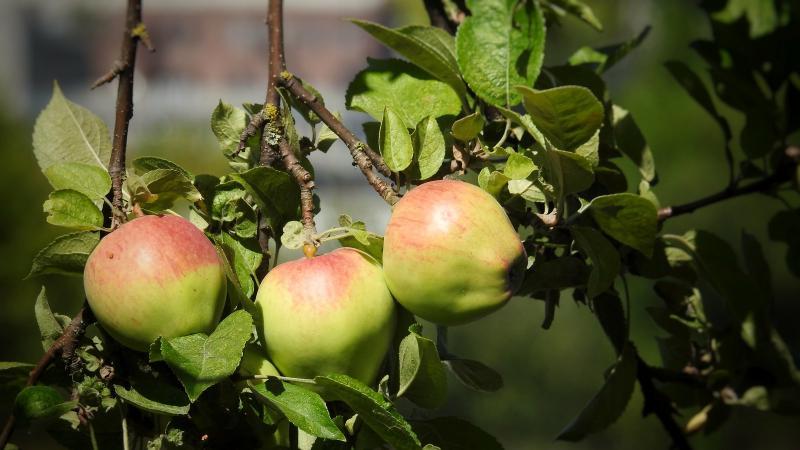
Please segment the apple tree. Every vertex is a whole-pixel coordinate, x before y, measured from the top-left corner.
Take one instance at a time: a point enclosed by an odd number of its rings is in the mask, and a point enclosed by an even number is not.
[[[600,389],[557,435],[560,440],[576,441],[611,426],[624,411],[637,384],[644,398],[643,416],[654,415],[663,426],[665,446],[689,450],[691,433],[720,428],[734,406],[793,415],[800,413],[800,370],[769,316],[773,298],[769,265],[756,238],[746,232],[735,246],[704,230],[663,233],[664,221],[747,194],[780,196],[800,183],[800,60],[795,53],[800,36],[800,10],[790,1],[702,1],[713,35],[691,45],[707,66],[713,86],[681,60],[665,63],[679,85],[712,116],[725,138],[720,167],[730,176],[727,187],[679,205],[663,205],[654,190],[660,178],[683,175],[656,172],[655,158],[631,113],[611,97],[603,75],[646,39],[647,31],[610,47],[585,46],[554,66],[543,65],[547,34],[568,15],[602,31],[594,12],[579,0],[424,0],[432,25],[395,28],[352,18],[352,24],[396,53],[395,59],[368,59],[345,93],[346,108],[363,113],[363,130],[349,130],[318,92],[288,65],[283,50],[283,1],[268,1],[269,70],[265,98],[238,106],[221,101],[211,113],[211,128],[231,169],[226,175],[192,174],[173,162],[151,156],[126,161],[128,124],[132,116],[134,75],[139,44],[152,51],[140,0],[128,0],[120,58],[94,85],[118,82],[114,132],[90,111],[68,100],[57,85],[34,127],[33,152],[53,191],[44,202],[47,223],[69,230],[38,252],[28,277],[54,274],[83,277],[87,302],[73,318],[52,311],[43,288],[34,306],[45,353],[38,363],[0,362],[3,389],[15,392],[14,411],[0,434],[0,448],[12,449],[14,428],[31,427],[49,432],[68,448],[500,449],[503,445],[479,426],[457,417],[409,414],[414,408],[435,409],[446,401],[448,382],[460,382],[478,391],[493,392],[503,387],[502,375],[480,362],[448,350],[447,328],[481,319],[511,301],[541,301],[542,327],[549,329],[561,304],[578,303],[599,322],[616,354]],[[354,166],[392,213],[387,230],[372,230],[342,210],[337,228],[318,230],[314,218],[319,209],[310,154],[328,151],[337,139],[344,143]],[[662,360],[645,362],[630,334],[632,307],[627,280],[648,279],[662,306],[648,310],[655,323]],[[788,206],[769,220],[770,238],[785,244],[787,268],[800,277],[800,208]],[[703,299],[710,295],[723,301],[723,314],[706,315]],[[280,248],[303,249],[304,258],[277,264]],[[721,102],[745,119],[733,122],[717,107]],[[317,255],[319,245],[334,240],[343,248]],[[188,217],[179,217],[172,209],[180,201],[191,205]],[[639,170],[627,178],[619,164],[626,159]],[[308,122],[311,136],[300,136],[295,120]],[[686,197],[695,196],[687,179]]]

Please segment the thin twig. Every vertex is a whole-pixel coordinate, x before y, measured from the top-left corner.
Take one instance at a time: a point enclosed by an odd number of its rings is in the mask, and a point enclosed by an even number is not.
[[[265,112],[272,104],[276,111],[280,112],[280,96],[277,90],[279,76],[285,69],[284,47],[283,40],[283,0],[270,0],[267,13],[267,20],[269,47],[268,54],[268,79],[266,93]],[[271,166],[280,159],[280,152],[277,144],[270,141],[268,134],[263,132],[260,160],[261,166]],[[271,117],[267,114],[265,122],[262,126],[269,125]],[[279,117],[275,114],[274,118]]]
[[[262,110],[260,112],[252,116],[250,121],[240,136],[239,143],[236,151],[236,155],[242,152],[247,145],[247,141],[258,132],[262,130],[266,121],[266,117]]]
[[[658,219],[661,221],[678,216],[691,213],[700,208],[707,206],[726,200],[753,193],[761,192],[765,192],[786,182],[792,179],[795,173],[796,168],[800,159],[800,150],[796,147],[790,146],[785,150],[786,162],[779,164],[773,173],[759,180],[743,186],[729,186],[721,191],[716,193],[685,204],[664,207],[658,210]]]
[[[275,166],[281,159],[279,148],[270,141],[270,137],[264,128],[270,125],[266,111],[279,111],[280,103],[280,96],[277,90],[276,80],[283,68],[284,63],[283,52],[283,4],[282,0],[269,0],[267,8],[267,36],[269,44],[267,59],[268,63],[268,78],[265,98],[264,109],[253,117],[240,138],[238,151],[243,150],[249,137],[255,134],[258,129],[262,131],[260,146],[259,165],[269,167]],[[274,233],[281,230],[271,230],[267,217],[259,210],[258,217],[258,242],[264,258],[256,271],[259,277],[263,277],[269,270],[270,255],[269,242]],[[274,114],[272,123],[278,123]]]
[[[109,173],[112,179],[112,212],[113,216],[112,229],[123,223],[126,219],[122,206],[122,186],[124,181],[127,138],[129,123],[133,115],[133,87],[136,57],[138,43],[146,33],[143,28],[141,11],[142,7],[141,0],[128,0],[126,15],[126,23],[121,46],[121,53],[119,62],[114,64],[119,67],[115,123],[109,167]]]
[[[637,354],[637,379],[639,383],[644,400],[644,405],[642,415],[646,416],[650,414],[655,414],[673,441],[672,448],[680,450],[691,450],[691,446],[682,429],[674,419],[673,414],[676,412],[669,397],[659,390],[658,390],[653,381],[652,369]]]
[[[90,89],[94,90],[95,89],[114,80],[121,72],[127,68],[127,65],[123,62],[119,60],[115,60],[110,70],[100,77],[91,85]]]
[[[368,182],[385,201],[392,205],[399,201],[399,197],[389,183],[373,173],[374,159],[369,157],[369,153],[375,153],[368,146],[360,141],[311,93],[303,87],[302,83],[286,71],[281,77],[281,83],[290,93],[316,113],[325,124],[347,145],[356,166],[362,171]],[[386,172],[391,173],[386,167]]]
[[[30,373],[26,381],[26,387],[34,385],[49,366],[56,358],[60,354],[67,359],[67,349],[75,347],[75,344],[83,334],[86,328],[93,320],[93,315],[85,303],[70,323],[64,330],[62,334],[50,347],[40,359]],[[13,412],[7,420],[0,436],[0,449],[4,448],[10,439],[14,429],[16,419]]]
[[[348,129],[344,125],[340,120],[335,117],[313,93],[309,92],[293,74],[284,71],[281,76],[280,82],[292,95],[305,104],[318,115],[321,120],[345,143],[352,153],[355,151],[365,154],[369,159],[374,167],[382,174],[387,177],[392,175],[392,173],[379,154],[369,147],[366,143],[362,142]]]
[[[275,147],[272,143],[277,136],[277,145],[278,152],[285,168],[294,178],[300,188],[301,217],[308,240],[316,233],[313,211],[313,195],[314,183],[312,175],[301,164],[287,140],[285,135],[286,131],[283,125],[283,118],[280,112],[280,96],[277,90],[280,77],[286,66],[283,47],[283,12],[282,0],[270,0],[268,9],[267,24],[269,31],[269,76],[267,90],[267,100],[263,113],[266,119],[264,135],[268,141],[268,146]],[[262,148],[262,165],[264,156]]]
[[[291,147],[285,137],[281,137],[279,144],[280,153],[287,171],[294,177],[300,188],[301,212],[301,218],[307,237],[310,237],[316,234],[313,211],[314,207],[312,190],[315,188],[312,176],[301,164],[293,152]]]

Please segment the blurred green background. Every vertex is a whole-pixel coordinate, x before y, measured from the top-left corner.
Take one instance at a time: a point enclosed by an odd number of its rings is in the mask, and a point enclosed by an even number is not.
[[[95,110],[111,124],[115,88],[107,86],[91,92],[86,87],[110,65],[116,52],[123,1],[5,1],[0,7],[0,56],[4,62],[0,75],[0,190],[4,203],[0,232],[0,361],[35,361],[42,352],[33,314],[33,301],[44,283],[54,309],[70,315],[81,303],[81,280],[58,277],[24,280],[34,254],[60,232],[45,223],[41,205],[50,190],[33,157],[30,135],[36,115],[49,98],[53,79],[59,79],[68,97]],[[482,321],[450,330],[450,342],[456,354],[485,362],[503,374],[506,386],[494,395],[469,391],[452,380],[449,403],[434,415],[460,415],[490,431],[509,449],[621,449],[668,448],[669,440],[654,417],[641,418],[641,398],[638,389],[624,416],[607,430],[574,445],[553,439],[601,386],[603,371],[614,362],[613,351],[589,310],[574,303],[566,293],[551,330],[542,330],[543,303],[516,298],[508,307]],[[172,159],[193,172],[222,175],[228,170],[208,126],[208,118],[219,97],[230,103],[261,100],[266,72],[262,1],[243,0],[222,2],[181,0],[145,6],[145,17],[158,50],[154,55],[141,51],[129,156],[156,155]],[[650,23],[653,28],[643,46],[607,74],[613,99],[633,113],[655,153],[660,180],[655,190],[663,204],[681,203],[718,190],[726,183],[721,134],[711,118],[680,90],[662,65],[667,59],[685,60],[706,78],[700,60],[687,49],[690,41],[709,35],[709,26],[699,8],[692,1],[589,1],[607,30],[598,34],[572,18],[548,31],[547,64],[561,64],[579,45],[601,46],[628,39]],[[328,1],[287,1],[286,55],[291,68],[325,93],[327,103],[341,110],[347,81],[364,66],[365,56],[387,56],[386,51],[340,17],[354,16],[396,25],[427,22],[419,0]],[[743,229],[758,237],[771,264],[776,295],[774,315],[779,330],[796,353],[800,346],[800,331],[795,323],[800,314],[800,280],[789,275],[784,262],[785,248],[767,239],[766,220],[785,205],[769,197],[752,196],[717,205],[668,222],[665,231],[681,233],[694,227],[711,230],[737,246]],[[367,222],[370,228],[380,233],[390,212],[353,169],[341,143],[327,154],[314,156],[323,211],[318,220],[320,229],[333,225],[339,213],[348,213]],[[800,449],[800,420],[738,409],[720,432],[691,438],[697,449]],[[659,363],[655,337],[661,334],[644,309],[659,302],[647,283],[630,277],[632,292],[632,329],[637,346],[647,362]],[[56,443],[17,431],[22,448],[58,448]],[[366,116],[350,113],[344,117],[356,131]],[[742,119],[719,105],[735,125]],[[785,199],[797,205],[798,196],[787,192]],[[4,420],[9,405],[0,405],[0,418]],[[282,258],[297,257],[286,251]]]

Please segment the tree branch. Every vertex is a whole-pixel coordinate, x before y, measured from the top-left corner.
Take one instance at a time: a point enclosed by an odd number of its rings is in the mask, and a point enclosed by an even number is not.
[[[85,302],[82,307],[64,330],[62,334],[50,347],[40,359],[30,373],[26,382],[26,387],[36,384],[43,373],[55,359],[57,355],[61,354],[69,366],[69,360],[73,357],[76,344],[85,331],[86,327],[93,321],[93,315]],[[0,449],[4,448],[10,439],[15,426],[16,419],[13,412],[7,420],[0,436]]]
[[[97,81],[110,80],[118,76],[118,87],[116,105],[115,123],[109,167],[109,173],[112,179],[112,220],[111,229],[115,228],[126,220],[122,205],[122,186],[124,181],[128,126],[133,114],[133,87],[136,57],[138,42],[147,34],[142,24],[141,5],[141,0],[128,0],[126,15],[125,28],[123,35],[119,60],[115,62],[110,74],[103,77]]]
[[[276,149],[287,171],[293,176],[300,188],[301,212],[301,218],[309,243],[316,231],[313,212],[313,196],[314,182],[312,176],[301,164],[287,140],[285,134],[284,119],[280,111],[280,95],[277,89],[280,82],[280,77],[286,66],[284,54],[283,33],[283,0],[269,0],[267,23],[269,30],[269,72],[265,107],[263,113],[266,122],[262,140],[266,145],[262,147],[261,164],[265,164],[271,157],[265,149],[270,148],[272,152]]]
[[[112,180],[110,217],[104,218],[112,230],[127,219],[122,208],[122,185],[124,181],[128,126],[133,114],[133,86],[136,55],[138,44],[142,40],[152,52],[152,46],[141,16],[141,0],[128,0],[126,12],[125,27],[123,34],[120,59],[114,63],[112,70],[97,81],[93,87],[109,82],[117,76],[119,80],[116,103],[115,123],[111,154],[108,170]],[[25,386],[33,386],[57,356],[61,355],[70,371],[74,370],[75,366],[72,362],[78,341],[94,318],[88,304],[84,304],[60,336],[43,355],[29,375]],[[13,432],[16,420],[13,414],[9,417],[0,435],[0,449],[4,449]]]
[[[314,208],[312,191],[315,187],[312,175],[301,165],[285,137],[281,137],[279,144],[280,153],[287,171],[294,177],[300,187],[301,213],[301,219],[308,239],[316,233],[313,211]]]
[[[658,210],[658,219],[661,221],[678,216],[691,213],[700,208],[748,194],[767,191],[784,183],[792,179],[800,159],[800,148],[789,146],[785,152],[785,161],[781,162],[773,173],[759,180],[743,186],[738,186],[732,185],[716,193],[685,204],[664,207]]]
[[[352,153],[355,149],[368,157],[374,167],[382,174],[388,177],[391,176],[391,172],[384,162],[381,156],[366,144],[360,141],[340,120],[335,117],[331,111],[327,109],[317,97],[306,89],[298,79],[292,73],[284,72],[281,76],[280,82],[292,95],[305,104],[318,115],[321,120],[348,146]]]
[[[318,100],[316,96],[308,91],[297,78],[285,71],[281,77],[281,85],[289,91],[289,93],[305,104],[320,117],[323,122],[345,143],[349,150],[356,166],[362,171],[368,182],[385,201],[392,205],[400,199],[389,183],[377,176],[373,171],[373,167],[377,168],[382,174],[391,173],[382,160],[369,146],[358,140],[352,132],[348,129]],[[379,166],[374,165],[376,160],[381,161]]]
[[[283,0],[268,0],[266,25],[268,42],[268,76],[264,108],[259,114],[254,115],[240,138],[238,150],[242,151],[246,145],[246,141],[258,131],[262,131],[260,146],[259,165],[273,168],[282,158],[278,143],[270,142],[271,137],[265,128],[279,122],[276,117],[280,107],[280,98],[277,88],[277,78],[284,69],[285,62],[283,52]],[[271,235],[267,218],[259,210],[258,221],[258,237],[259,245],[264,256],[261,264],[256,271],[259,277],[263,277],[268,271],[270,261],[269,252],[269,240]],[[268,109],[274,112],[271,123],[267,115]]]
[[[673,442],[671,448],[682,450],[691,450],[691,446],[682,429],[674,419],[673,414],[676,412],[672,405],[671,400],[663,392],[659,391],[653,382],[653,377],[652,368],[643,361],[637,353],[637,379],[639,383],[644,400],[644,405],[642,415],[646,416],[652,413],[656,415],[663,427],[671,437]]]
[[[269,43],[268,58],[268,80],[266,92],[265,113],[269,105],[273,105],[276,111],[280,111],[280,96],[277,90],[278,82],[280,75],[285,69],[285,64],[283,38],[283,0],[269,0],[267,15],[268,39]],[[277,144],[270,142],[266,133],[262,133],[261,166],[271,166],[280,159],[280,151]],[[266,116],[266,123],[261,126],[269,125],[270,118]]]

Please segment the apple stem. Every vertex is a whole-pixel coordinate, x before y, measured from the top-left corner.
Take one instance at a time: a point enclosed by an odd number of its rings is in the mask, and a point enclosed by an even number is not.
[[[132,210],[133,213],[135,217],[140,218],[138,217],[143,217],[145,214],[142,209],[139,203],[133,203]]]
[[[309,384],[313,385],[317,384],[315,380],[307,378],[290,377],[286,376],[274,375],[254,375],[248,378],[252,379],[261,380],[265,380],[271,378],[276,378],[282,381],[296,383]]]
[[[303,247],[303,252],[306,258],[310,259],[313,258],[316,254],[317,250],[317,246],[316,245],[307,243]]]

